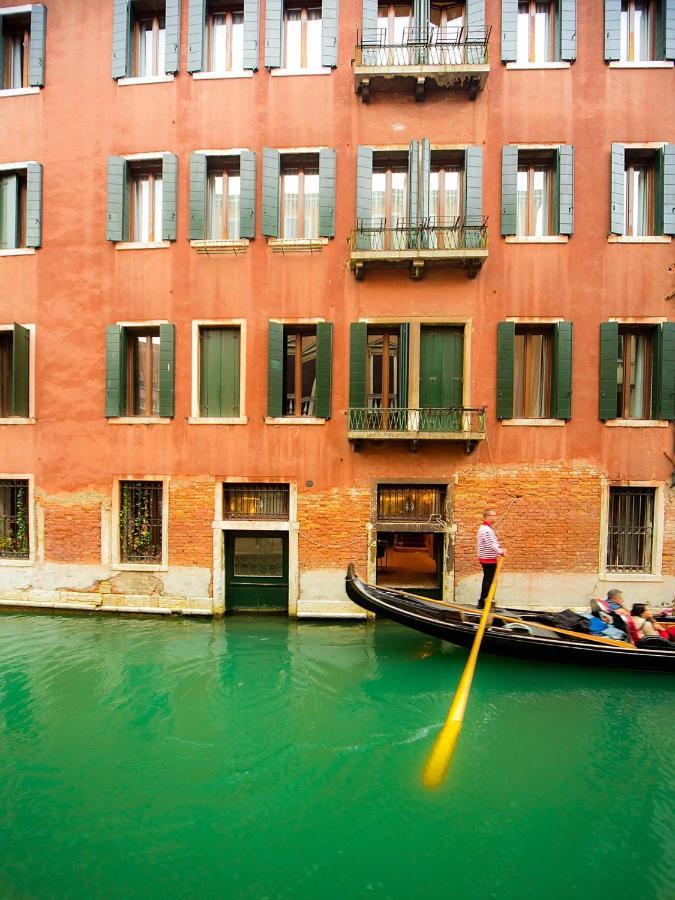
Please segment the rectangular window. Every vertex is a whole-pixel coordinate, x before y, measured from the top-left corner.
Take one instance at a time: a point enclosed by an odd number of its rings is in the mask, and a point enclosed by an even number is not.
[[[199,348],[200,372],[199,393],[200,403],[199,416],[209,418],[238,418],[241,413],[240,382],[240,363],[241,331],[239,327],[220,327],[204,326],[199,328]]]
[[[404,151],[393,155],[374,154],[371,183],[372,187],[372,249],[377,250],[407,249],[407,235],[405,230],[407,222],[408,186],[408,153]]]
[[[215,162],[209,169],[207,191],[208,212],[207,223],[207,240],[239,240],[241,236],[240,219],[241,184],[239,165],[239,157],[226,161]]]
[[[377,492],[377,521],[397,521],[422,522],[439,521],[443,519],[445,502],[445,489],[437,486],[417,485],[379,485]]]
[[[522,64],[551,62],[555,60],[555,28],[556,8],[554,0],[522,0],[518,4],[517,35],[517,50],[516,61]]]
[[[214,2],[209,4],[209,10],[206,21],[206,71],[219,74],[228,73],[242,73],[244,69],[244,14],[243,5],[228,5]]]
[[[157,10],[149,13],[138,13],[135,17],[133,25],[133,65],[132,74],[136,77],[151,77],[165,74],[165,19],[162,11]]]
[[[618,345],[619,354],[617,373],[617,417],[629,419],[650,419],[652,415],[652,381],[654,328],[634,326],[620,326]]]
[[[516,327],[514,349],[513,416],[517,418],[547,418],[551,417],[552,337],[552,329],[544,328]]]
[[[463,188],[464,176],[463,153],[446,153],[432,152],[431,157],[431,164],[429,188],[429,205],[430,221],[429,244],[432,249],[455,249],[461,244],[461,231],[457,228],[463,215]]]
[[[635,573],[650,574],[653,568],[653,548],[654,526],[655,488],[609,487],[609,500],[607,551],[606,569],[610,573]]]
[[[30,12],[3,16],[1,21],[2,27],[0,38],[4,44],[4,69],[2,73],[2,89],[21,89],[29,86]]]
[[[624,234],[632,236],[646,236],[655,234],[655,186],[656,182],[655,171],[655,158],[653,152],[626,150],[625,157],[624,192],[625,224]]]
[[[119,518],[120,562],[125,563],[158,564],[162,563],[163,493],[163,485],[161,481],[120,481],[120,505]]]
[[[26,170],[0,174],[0,250],[18,249],[26,246]]]
[[[156,165],[130,171],[130,233],[129,240],[133,242],[153,243],[162,241],[162,175],[161,162]]]
[[[283,50],[283,67],[292,70],[300,70],[304,69],[315,70],[321,68],[322,60],[322,28],[321,5],[298,5],[287,3],[284,9]]]
[[[28,559],[30,555],[29,506],[29,481],[24,479],[0,479],[0,559]]]
[[[320,198],[319,160],[316,154],[297,156],[289,155],[282,155],[280,183],[281,209],[281,238],[285,240],[308,239],[315,239],[319,238],[320,220],[319,216]]]
[[[400,328],[391,329],[369,329],[367,340],[367,408],[374,410],[385,410],[399,408],[399,346]]]
[[[305,328],[287,325],[284,329],[284,416],[316,416],[317,339],[315,327]]]
[[[289,520],[289,486],[284,484],[224,483],[223,488],[223,519]]]
[[[160,415],[160,336],[159,327],[144,329],[127,329],[127,416],[156,417]]]
[[[546,236],[553,233],[553,217],[552,212],[553,162],[551,158],[543,155],[529,156],[519,152],[517,179],[517,212],[516,235],[521,236]]]
[[[11,331],[0,331],[0,418],[8,417],[12,415],[12,389],[13,367],[13,336]]]
[[[628,62],[635,62],[650,61],[656,58],[655,52],[656,18],[657,0],[622,0],[621,6],[620,29],[620,60]]]

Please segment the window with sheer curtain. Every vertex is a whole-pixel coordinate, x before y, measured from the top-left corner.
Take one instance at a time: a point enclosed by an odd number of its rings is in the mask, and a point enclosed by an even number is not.
[[[240,240],[240,204],[241,182],[238,166],[215,165],[213,170],[209,172],[208,178],[207,195],[208,199],[207,240]]]
[[[155,11],[150,13],[137,15],[134,21],[133,30],[133,76],[140,77],[151,77],[165,74],[165,19],[163,13]]]
[[[629,236],[646,236],[655,234],[654,198],[655,194],[655,180],[654,157],[639,153],[633,154],[627,151],[626,158],[624,180],[624,206],[625,210],[624,233]]]
[[[319,235],[319,179],[318,162],[309,161],[296,165],[289,163],[285,165],[282,157],[281,186],[281,238],[285,240],[306,239],[317,239]]]
[[[515,333],[514,356],[513,412],[514,418],[549,418],[551,414],[552,341],[552,329],[544,329],[517,327]]]
[[[463,165],[452,155],[432,154],[429,181],[429,209],[430,223],[429,244],[432,249],[452,249],[458,246],[460,232],[455,227],[463,214]],[[433,226],[439,226],[436,230]]]
[[[517,176],[517,209],[516,232],[517,236],[546,236],[552,234],[552,199],[553,167],[551,159],[540,157],[528,159],[520,154]]]
[[[654,332],[652,328],[623,326],[619,328],[619,354],[617,370],[617,417],[629,419],[652,419],[652,377]]]
[[[320,5],[297,5],[287,4],[284,9],[283,60],[283,67],[292,70],[300,70],[305,69],[314,70],[322,67],[322,22]]]
[[[5,89],[21,89],[29,86],[29,74],[28,70],[30,41],[30,12],[15,15],[3,16],[0,20],[3,29],[0,33],[0,40],[4,46],[4,70],[0,70],[0,88]]]
[[[206,56],[207,64],[206,71],[213,73],[240,73],[244,71],[244,17],[243,6],[232,7],[211,3],[209,9],[206,20],[206,43],[207,51]]]
[[[132,172],[130,179],[130,233],[129,240],[135,242],[149,243],[160,242],[162,238],[162,177],[161,166],[147,170]]]
[[[657,11],[657,0],[622,0],[620,22],[620,60],[627,62],[635,62],[650,61],[655,59],[655,38]]]
[[[517,52],[516,61],[521,64],[534,63],[544,63],[554,61],[556,57],[555,48],[555,27],[556,5],[553,0],[526,0],[518,3],[517,32]]]
[[[284,416],[314,416],[316,404],[317,340],[316,335],[316,327],[308,327],[286,326],[284,330]]]

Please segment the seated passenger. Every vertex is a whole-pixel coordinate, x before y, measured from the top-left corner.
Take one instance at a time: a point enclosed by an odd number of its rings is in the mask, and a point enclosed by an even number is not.
[[[622,629],[617,627],[613,621],[613,617],[605,601],[597,599],[591,599],[591,614],[587,616],[589,623],[589,634],[596,635],[622,641],[627,640],[628,635],[627,626]]]
[[[631,641],[635,644],[639,641],[640,637],[633,621],[631,615],[623,604],[623,596],[620,591],[613,590],[608,592],[606,600],[591,600],[591,610],[594,616],[604,616],[605,620],[610,622],[616,628],[625,633]]]
[[[649,637],[658,637],[675,642],[675,626],[666,626],[656,621],[652,612],[645,604],[634,604],[631,611],[632,618],[638,630],[640,638]]]

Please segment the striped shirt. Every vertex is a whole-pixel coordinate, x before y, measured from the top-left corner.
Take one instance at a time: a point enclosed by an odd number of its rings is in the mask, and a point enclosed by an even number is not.
[[[495,531],[486,521],[478,528],[477,541],[477,552],[480,563],[495,563],[498,556],[502,554],[502,549],[497,538]]]

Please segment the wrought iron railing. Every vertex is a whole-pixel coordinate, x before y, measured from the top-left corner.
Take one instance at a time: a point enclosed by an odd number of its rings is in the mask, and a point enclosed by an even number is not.
[[[368,29],[357,32],[357,42],[355,52],[355,62],[357,66],[386,68],[425,65],[434,66],[461,66],[484,65],[489,62],[488,45],[491,29],[446,27],[429,29],[413,28],[405,29],[399,41],[391,42],[386,29]]]
[[[406,218],[398,218],[389,223],[386,218],[362,219],[357,220],[357,227],[351,231],[350,248],[353,252],[359,250],[372,251],[433,250],[461,250],[479,249],[487,247],[487,220],[472,222],[460,217],[447,219],[431,217],[412,222]]]
[[[29,559],[29,500],[28,481],[17,479],[5,479],[0,481],[0,559]]]
[[[467,434],[480,434],[485,432],[485,407],[476,408],[458,407],[438,407],[404,408],[397,407],[388,409],[352,408],[348,409],[348,431],[353,432],[400,432],[404,434],[413,433],[437,433],[462,435]]]

